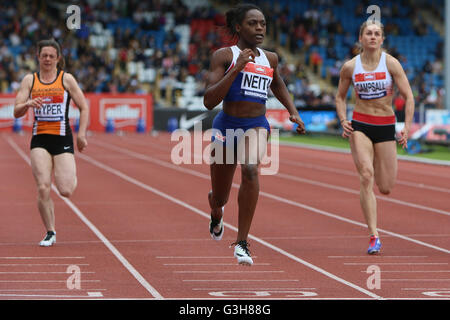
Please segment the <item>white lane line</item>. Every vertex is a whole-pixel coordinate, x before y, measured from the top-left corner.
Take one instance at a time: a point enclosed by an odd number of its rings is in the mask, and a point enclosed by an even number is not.
[[[297,279],[185,279],[181,281],[188,282],[299,282],[299,280]]]
[[[90,157],[85,155],[78,155],[83,159],[92,164],[125,180],[133,184],[162,197],[208,219],[210,219],[210,215],[190,205],[185,202],[167,194],[148,185],[129,176]],[[383,298],[367,290],[341,278],[323,269],[287,252],[286,251],[271,244],[253,235],[249,234],[249,238],[254,240],[265,246],[270,248],[275,251],[316,271],[330,278],[359,291],[373,298],[380,299]],[[238,231],[236,227],[228,223],[224,223],[228,228],[236,232]]]
[[[62,282],[67,283],[67,280],[0,280],[0,283],[58,283]],[[78,280],[82,283],[87,282],[100,282],[100,280]]]
[[[368,255],[364,256],[360,255],[362,256],[328,256],[328,258],[367,258],[376,258],[374,259],[380,258],[378,259],[385,258],[422,258],[426,258],[429,256],[387,256],[383,255],[378,257],[376,256],[372,256]]]
[[[304,288],[292,287],[278,288],[274,287],[272,288],[262,287],[264,288],[258,287],[254,287],[256,288],[250,287],[246,287],[246,290],[250,291],[267,290],[267,291],[274,290],[314,290],[317,288]],[[227,291],[231,288],[192,288],[193,291],[206,291],[210,290],[219,291]],[[235,289],[231,289],[232,290],[237,290]]]
[[[357,190],[332,184],[317,181],[281,173],[279,173],[273,176],[276,177],[288,180],[304,183],[324,188],[335,190],[352,194],[359,196],[360,192],[361,191]],[[441,214],[445,215],[450,216],[450,212],[443,210],[430,207],[422,205],[404,201],[390,197],[383,196],[379,195],[376,195],[376,198],[382,200],[417,209]]]
[[[100,292],[87,292],[88,296],[91,297],[103,297],[103,294]]]
[[[167,264],[162,264],[165,266],[236,266],[236,263],[177,263],[171,263]],[[269,263],[255,263],[251,266],[267,266],[272,265]]]
[[[260,270],[255,270],[241,271],[243,270],[235,271],[213,270],[209,271],[201,270],[195,271],[187,270],[184,270],[180,271],[173,271],[173,273],[190,274],[207,274],[226,273],[237,273],[241,274],[256,273],[284,273],[285,271],[280,271]]]
[[[367,239],[367,235],[325,235],[321,236],[271,236],[264,237],[265,239],[270,240],[316,240],[337,239]]]
[[[351,189],[313,180],[297,177],[281,173],[279,173],[274,176],[281,178],[310,184],[315,185],[320,187],[329,188],[357,195],[359,195],[359,190]],[[130,155],[138,159],[150,162],[169,168],[175,169],[176,166],[161,160],[139,153],[133,151],[125,148],[119,148],[115,146],[109,145],[101,144],[102,147],[107,149],[114,150],[121,153]],[[375,195],[378,199],[386,201],[395,203],[401,205],[412,207],[416,209],[424,210],[446,215],[450,216],[450,212],[444,210],[432,208],[427,206],[422,206],[422,205],[404,201],[380,195]],[[192,174],[200,177],[204,175],[193,170],[190,170]],[[441,190],[436,187],[438,189],[434,191],[441,191],[450,192],[450,189],[445,189]],[[100,144],[97,142],[92,142],[95,144]],[[199,155],[200,158],[204,155]]]
[[[88,294],[89,295],[54,295],[34,294],[0,294],[0,297],[14,297],[18,298],[22,297],[27,298],[71,298],[69,299],[78,298],[101,297],[103,297],[104,296],[100,293],[96,293],[96,295],[92,296]]]
[[[236,259],[232,256],[157,256],[154,258],[161,259],[223,259]],[[257,258],[254,256],[252,256],[252,258]],[[201,212],[200,209],[199,211]]]
[[[44,259],[85,259],[85,257],[70,257],[60,256],[57,256],[53,257],[0,257],[0,259],[16,260],[27,260]]]
[[[160,293],[152,286],[146,280],[129,262],[116,248],[100,231],[95,225],[90,222],[86,217],[70,200],[66,198],[61,196],[53,183],[52,185],[52,189],[72,210],[88,227],[104,244],[133,276],[151,295],[157,299],[163,299]],[[11,138],[8,138],[7,141],[14,150],[30,165],[31,163],[29,158],[18,146]]]
[[[321,301],[334,300],[344,301],[349,300],[372,300],[369,298],[345,298],[331,297],[317,298],[308,296],[306,297],[302,296],[275,298],[273,296],[252,298],[254,297],[244,296],[246,297],[239,298],[233,297],[233,300],[269,300],[267,301],[274,300],[317,300]],[[166,300],[230,300],[230,297],[220,298],[221,297],[207,298],[201,297],[203,298],[182,297],[184,298],[169,298]],[[436,297],[424,298],[398,298],[394,297],[392,298],[386,298],[389,300],[436,300]],[[440,298],[440,300],[450,300],[450,298]],[[145,299],[134,299],[137,300],[147,300]]]
[[[30,267],[43,266],[47,267],[52,266],[57,266],[57,267],[61,266],[65,266],[74,265],[73,263],[71,264],[26,264],[22,263],[20,264],[0,264],[0,267],[15,267],[19,266]],[[89,266],[89,264],[82,264],[76,263],[77,266]]]
[[[340,216],[326,211],[322,210],[306,205],[284,198],[268,193],[260,191],[260,195],[294,206],[301,208],[329,217],[345,222],[362,227],[367,230],[367,224],[363,223],[346,218]],[[378,228],[379,233],[383,233],[411,242],[439,251],[450,254],[450,250],[443,248],[418,240],[393,232],[384,229]]]
[[[448,279],[381,279],[381,281],[394,282],[412,281],[429,282],[427,281],[435,282],[446,281],[450,281],[450,279],[446,278]]]
[[[144,155],[127,149],[93,142],[95,144],[99,145],[104,148],[117,151],[128,155],[137,159],[152,163],[168,168],[187,174],[193,175],[202,179],[210,180],[210,176],[197,171],[179,166]],[[367,230],[367,224],[356,221],[322,210],[294,201],[281,197],[262,191],[260,191],[260,196],[266,197],[275,200],[319,214],[361,227]],[[450,254],[450,250],[417,240],[410,237],[386,230],[378,228],[378,231],[410,242],[449,254]],[[238,184],[232,183],[233,188],[239,188]]]
[[[272,237],[271,236],[265,237],[265,239],[272,240],[310,240],[339,239],[366,239],[368,235],[340,235],[342,236],[336,235],[323,235],[321,236],[289,236],[281,237],[283,236],[274,237],[276,236]],[[450,237],[450,234],[420,234],[414,233],[412,234],[405,234],[405,236],[414,237],[430,237],[441,238]]]
[[[410,291],[423,291],[434,290],[438,291],[439,289],[439,291],[450,290],[450,288],[401,288],[401,290]]]
[[[318,151],[326,151],[330,152],[347,154],[351,154],[350,148],[341,148],[326,146],[322,146],[297,142],[280,141],[280,146],[288,146],[298,148],[303,148],[310,149]],[[446,166],[450,166],[450,161],[444,160],[438,160],[409,156],[398,155],[397,158],[400,160],[425,164],[442,165]],[[434,175],[428,172],[427,171],[426,175]],[[413,171],[411,170],[404,170],[407,171]]]
[[[25,272],[21,271],[17,272],[16,271],[13,271],[9,272],[0,272],[0,275],[7,274],[67,274],[67,272],[46,271],[33,271]],[[96,272],[92,271],[81,271],[77,273],[84,274],[92,274]]]
[[[418,262],[420,263],[412,262],[411,263],[405,262],[397,262],[387,263],[369,262],[364,262],[362,263],[356,262],[354,263],[342,263],[345,265],[369,265],[373,264],[380,265],[448,265],[448,263],[440,263],[442,262],[437,263],[433,262],[427,263]]]
[[[320,165],[298,162],[290,160],[281,160],[280,162],[281,164],[285,163],[288,165],[321,171],[328,172],[336,173],[337,174],[349,176],[358,177],[358,174],[354,171],[344,169],[332,168]],[[397,179],[396,182],[398,184],[421,189],[427,189],[432,191],[436,191],[446,193],[450,193],[450,189],[441,187],[438,187],[421,183],[414,182]]]
[[[255,297],[245,296],[241,298],[233,297],[232,300],[261,300],[259,301],[266,300],[270,301],[275,300],[337,300],[341,301],[352,300],[372,300],[369,298],[339,298],[335,297],[323,298],[316,298],[308,296],[309,297],[300,296],[290,297],[276,298],[272,296],[260,297]],[[230,300],[230,297],[220,298],[221,297],[207,298],[204,297],[200,298],[185,297],[183,298],[169,298],[166,300]],[[422,300],[432,300],[437,298],[419,298]],[[404,299],[403,297],[398,299]],[[138,300],[143,300],[142,298]],[[393,298],[388,298],[391,299]],[[420,299],[415,299],[418,300]]]
[[[381,273],[449,273],[450,271],[450,270],[380,270]],[[363,270],[359,272],[366,273],[367,273],[367,270]]]
[[[206,237],[201,239],[140,239],[118,240],[110,240],[111,243],[121,244],[122,243],[148,243],[169,242],[184,242],[184,243],[192,241],[193,242],[203,242],[211,238]],[[103,243],[99,240],[78,240],[74,241],[58,241],[58,244],[99,244]],[[223,238],[224,240],[228,240],[231,242],[235,239],[227,238]],[[13,244],[0,244],[0,246],[5,245],[15,245]],[[138,202],[132,202],[135,204]],[[144,204],[148,206],[148,203]],[[368,238],[366,237],[360,237],[363,238]],[[25,243],[20,243],[23,244]]]
[[[0,292],[44,292],[51,292],[64,291],[73,292],[74,290],[75,289],[71,289],[63,288],[65,289],[60,288],[56,288],[54,289],[0,289]],[[87,290],[92,291],[107,291],[107,289],[85,289],[76,291],[85,291]]]

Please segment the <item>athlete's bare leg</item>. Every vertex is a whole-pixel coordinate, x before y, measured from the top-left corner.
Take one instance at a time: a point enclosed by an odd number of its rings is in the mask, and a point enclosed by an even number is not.
[[[34,178],[36,182],[38,197],[37,196],[38,207],[42,220],[47,231],[55,231],[55,226],[54,205],[50,196],[51,190],[51,184],[53,164],[52,156],[43,148],[33,148],[30,153],[31,165]]]
[[[372,235],[378,236],[377,227],[377,206],[376,199],[373,188],[374,182],[374,147],[370,139],[364,134],[358,131],[354,131],[349,139],[354,162],[360,177],[360,203],[366,222],[368,226],[369,234]]]
[[[241,163],[241,184],[239,189],[238,198],[239,213],[238,222],[238,229],[237,242],[247,239],[255,211],[259,195],[259,176],[258,167],[266,150],[267,145],[268,131],[264,128],[255,128],[245,132],[249,135],[249,139],[240,139],[241,145],[238,146],[238,158]]]
[[[377,184],[379,191],[383,194],[389,194],[394,186],[396,180],[397,174],[397,154],[396,141],[388,141],[384,142],[376,143],[374,146],[375,153],[374,154],[374,167],[375,183]]]
[[[237,164],[235,160],[230,163],[226,163],[226,149],[227,149],[224,145],[222,148],[223,156],[222,163],[211,163],[210,168],[212,191],[208,195],[209,204],[211,209],[211,214],[214,220],[219,220],[222,218],[223,213],[222,208],[228,201],[231,188],[235,171]],[[215,157],[215,149],[212,152],[212,157]]]
[[[53,157],[54,169],[55,185],[61,196],[70,197],[74,191],[77,185],[76,168],[74,154],[70,153],[62,153]]]

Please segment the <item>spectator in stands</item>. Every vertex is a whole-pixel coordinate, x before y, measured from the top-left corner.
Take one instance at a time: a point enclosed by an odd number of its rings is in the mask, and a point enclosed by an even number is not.
[[[405,106],[406,102],[404,98],[401,94],[400,95],[397,89],[395,91],[395,97],[393,103],[397,121],[400,122],[404,122],[405,120]]]
[[[316,51],[318,50],[313,50],[310,57],[310,65],[312,66],[314,74],[319,74],[323,61],[323,59],[319,52]]]
[[[330,79],[333,86],[337,87],[339,82],[339,77],[340,71],[342,64],[342,62],[338,60],[339,61],[336,61],[334,65],[329,69]]]
[[[59,9],[51,1],[35,0],[31,2],[19,1],[0,1],[0,71],[3,75],[0,82],[10,81],[12,73],[18,70],[36,70],[36,64],[33,43],[37,38],[55,37],[62,45],[63,52],[67,59],[67,71],[75,75],[81,83],[89,83],[93,73],[81,71],[91,65],[96,69],[104,66],[113,76],[92,88],[109,92],[120,82],[120,72],[130,78],[136,74],[141,83],[140,73],[135,74],[129,73],[125,64],[143,62],[145,69],[152,69],[156,74],[161,72],[161,61],[169,54],[168,49],[172,50],[172,55],[183,56],[175,49],[180,43],[178,26],[182,25],[189,26],[194,19],[211,20],[218,25],[223,24],[223,15],[215,11],[212,6],[193,8],[187,7],[182,0],[158,1],[154,0],[144,1],[137,0],[123,1],[83,1],[79,4],[82,14],[82,29],[75,31],[68,30],[65,24],[66,15],[65,10]],[[344,59],[337,49],[339,42],[343,48],[350,48],[353,42],[351,30],[345,28],[336,16],[335,9],[341,8],[344,3],[337,1],[312,1],[305,5],[306,9],[293,15],[289,8],[276,1],[255,0],[255,2],[267,3],[263,7],[269,22],[273,42],[284,46],[297,56],[304,53],[309,54],[311,47],[318,44],[318,37],[324,38],[333,35],[343,35],[342,40],[336,40],[336,48],[330,48],[322,58],[325,64],[327,59]],[[420,35],[427,33],[429,27],[414,8],[408,9],[407,2],[400,5],[393,3],[391,12],[393,17],[403,18],[413,22],[418,20],[417,31]],[[207,56],[198,56],[195,51],[180,63],[184,65],[176,70],[177,76],[189,67],[192,75],[197,75],[194,70],[200,70],[207,65],[209,60]],[[216,49],[224,43],[220,34],[212,27],[206,38],[191,36],[191,48],[198,48],[210,41]],[[95,47],[91,42],[91,36],[109,37],[107,47]],[[386,24],[386,30],[391,29],[390,34],[405,35],[401,27],[392,21]],[[367,7],[368,3],[358,3],[355,8],[353,17],[361,17]],[[115,62],[125,57],[125,52],[121,52],[122,47],[126,52],[126,60],[122,60],[122,72],[113,71]],[[431,10],[442,19],[442,5],[431,3]],[[441,41],[434,53],[442,62],[443,46]],[[411,78],[417,74],[422,66],[412,66]],[[13,89],[8,85],[0,85],[0,92],[8,92]],[[1,58],[6,54],[12,55],[12,61],[4,62]],[[142,83],[143,91],[149,92],[151,86],[147,83]],[[349,59],[356,55],[358,48],[353,52],[348,54]],[[389,14],[389,5],[381,7]],[[47,19],[50,15],[61,19]],[[316,18],[323,13],[324,20]],[[20,58],[24,54],[28,55],[25,60]],[[105,57],[110,57],[111,61],[106,61]],[[104,30],[97,35],[97,30]],[[104,31],[112,32],[109,36]],[[155,84],[154,76],[151,81]],[[125,20],[125,24],[118,23]],[[421,98],[423,102],[426,96]],[[76,63],[81,60],[82,64]]]

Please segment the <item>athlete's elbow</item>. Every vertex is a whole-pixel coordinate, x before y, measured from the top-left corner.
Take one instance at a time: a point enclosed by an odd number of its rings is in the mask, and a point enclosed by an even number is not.
[[[209,110],[211,110],[216,106],[218,105],[216,104],[219,104],[214,101],[209,97],[205,95],[203,101],[204,106]]]
[[[414,108],[415,101],[414,97],[412,93],[405,95],[406,99],[405,97],[405,103],[408,107],[410,105]]]
[[[21,114],[18,110],[14,110],[13,114],[14,118],[19,118],[23,116],[23,114]]]

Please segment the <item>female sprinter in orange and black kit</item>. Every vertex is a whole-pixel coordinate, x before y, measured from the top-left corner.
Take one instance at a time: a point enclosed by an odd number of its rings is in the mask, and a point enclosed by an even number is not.
[[[60,194],[65,197],[69,197],[76,188],[77,183],[72,131],[68,122],[69,105],[72,98],[80,111],[79,131],[77,135],[77,147],[80,152],[87,147],[86,132],[88,122],[89,110],[83,94],[74,77],[63,70],[64,62],[59,44],[54,40],[43,40],[38,43],[37,57],[39,62],[39,72],[26,75],[23,79],[16,97],[14,112],[16,118],[24,116],[31,107],[34,112],[34,120],[30,150],[31,167],[37,187],[38,195],[38,208],[45,227],[48,233],[40,243],[41,246],[52,246],[56,240],[54,205],[50,196],[53,173],[55,185]]]

